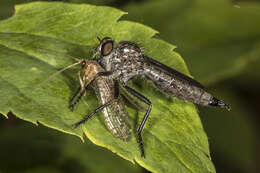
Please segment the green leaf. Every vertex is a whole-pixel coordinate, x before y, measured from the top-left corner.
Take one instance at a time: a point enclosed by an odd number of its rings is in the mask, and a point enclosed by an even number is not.
[[[46,79],[56,71],[75,62],[69,55],[80,58],[90,58],[93,47],[98,44],[96,34],[101,37],[110,36],[117,41],[124,40],[130,40],[141,44],[146,54],[172,67],[181,72],[188,74],[188,70],[181,57],[174,50],[174,46],[160,40],[152,38],[157,32],[149,27],[133,22],[117,20],[126,13],[110,7],[100,7],[88,5],[77,5],[62,3],[51,3],[37,2],[24,5],[16,6],[16,13],[12,18],[0,22],[0,99],[0,112],[4,114],[11,111],[20,118],[33,123],[39,122],[44,125],[82,138],[84,133],[93,143],[107,148],[129,161],[136,162],[145,168],[153,172],[215,172],[214,166],[210,159],[209,146],[208,141],[195,107],[193,104],[174,98],[169,98],[154,89],[151,84],[144,80],[137,85],[133,83],[133,87],[140,91],[152,101],[153,107],[151,114],[143,132],[144,144],[146,152],[146,158],[141,158],[135,134],[138,127],[145,113],[137,110],[131,106],[127,107],[130,116],[132,129],[132,139],[128,142],[124,142],[112,136],[99,118],[102,114],[97,115],[79,128],[73,130],[72,125],[81,119],[99,105],[92,91],[88,93],[73,113],[68,108],[68,101],[79,85],[76,74],[78,69],[70,69],[41,86],[36,88],[38,84]]]
[[[124,18],[136,21],[141,21],[148,25],[153,27],[160,31],[160,37],[168,41],[177,45],[178,49],[188,65],[192,74],[194,75],[196,79],[206,84],[213,83],[236,75],[240,73],[257,59],[260,57],[260,3],[242,3],[236,6],[226,0],[213,0],[209,1],[201,0],[164,0],[160,1],[152,0],[141,3],[129,5],[123,8],[130,13]]]
[[[11,121],[5,121],[6,123],[0,117],[0,131],[1,129],[0,137],[1,141],[0,146],[1,149],[7,149],[1,151],[0,166],[0,170],[6,172],[20,172],[24,173],[47,172],[53,173],[58,172],[72,173],[77,172],[83,172],[98,173],[107,172],[120,173],[124,172],[129,173],[141,173],[143,169],[117,156],[113,153],[103,148],[98,147],[87,140],[84,146],[81,141],[73,136],[62,133],[49,128],[48,129],[40,125],[37,127],[31,124],[19,121],[13,117]]]

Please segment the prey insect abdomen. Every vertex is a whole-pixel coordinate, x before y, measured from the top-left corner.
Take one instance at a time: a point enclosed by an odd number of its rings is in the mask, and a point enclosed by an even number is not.
[[[206,92],[201,84],[185,75],[166,66],[150,58],[146,65],[145,76],[152,80],[155,85],[166,93],[179,98],[185,100],[198,104],[203,105],[209,105],[210,101],[213,99],[212,95]]]
[[[112,134],[116,137],[124,141],[128,141],[130,139],[131,135],[131,130],[128,118],[128,114],[125,108],[125,106],[121,97],[119,95],[119,98],[112,104],[106,107],[102,110],[104,116],[104,120],[107,127]],[[94,80],[92,85],[101,104],[104,104],[113,99],[114,92],[113,85],[114,81],[111,78],[103,76],[101,76]]]

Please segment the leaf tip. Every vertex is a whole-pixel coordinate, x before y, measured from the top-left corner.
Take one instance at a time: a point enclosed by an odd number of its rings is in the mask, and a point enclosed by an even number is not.
[[[9,118],[8,115],[4,114],[5,113],[0,113],[0,115],[4,116],[7,120]]]

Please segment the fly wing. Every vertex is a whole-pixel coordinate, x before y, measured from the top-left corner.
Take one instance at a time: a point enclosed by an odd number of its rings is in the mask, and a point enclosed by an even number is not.
[[[160,90],[172,96],[198,104],[205,105],[207,105],[212,96],[205,91],[203,86],[198,82],[191,78],[165,65],[155,60],[145,56],[145,61],[146,59],[144,71],[145,76],[149,78]]]
[[[197,81],[189,77],[184,74],[177,71],[159,62],[153,59],[146,56],[145,55],[145,59],[153,66],[158,68],[163,72],[166,74],[170,74],[170,75],[175,77],[177,79],[185,81],[190,84],[194,86],[196,86],[200,88],[204,89],[204,86],[203,86]]]

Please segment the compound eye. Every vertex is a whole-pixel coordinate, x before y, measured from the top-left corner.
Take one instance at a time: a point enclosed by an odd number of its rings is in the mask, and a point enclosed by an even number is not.
[[[83,69],[86,65],[86,61],[84,60],[83,60],[81,66]]]
[[[106,56],[110,54],[112,52],[113,48],[113,40],[109,39],[110,40],[106,40],[101,47],[101,54],[102,56]]]

